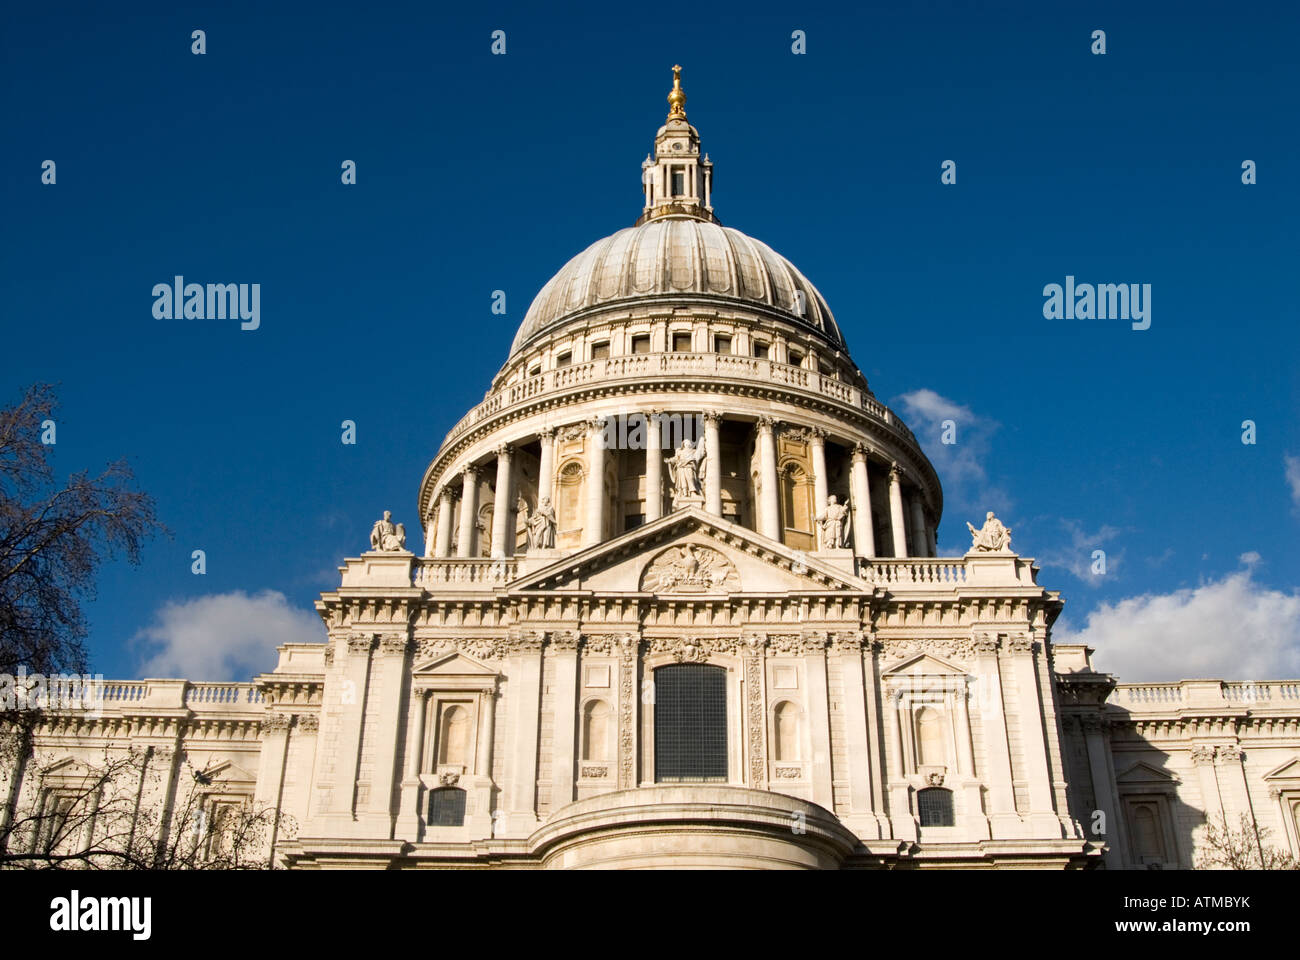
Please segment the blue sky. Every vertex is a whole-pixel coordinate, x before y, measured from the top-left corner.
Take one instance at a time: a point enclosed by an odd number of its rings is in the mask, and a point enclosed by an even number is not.
[[[93,668],[115,677],[204,669],[203,679],[239,678],[272,666],[271,639],[324,636],[309,610],[385,507],[414,531],[417,482],[448,428],[484,394],[535,291],[574,253],[637,218],[640,164],[665,113],[672,63],[683,64],[689,114],[715,164],[714,204],[723,222],[758,237],[795,262],[826,296],[876,394],[907,415],[946,485],[941,552],[966,549],[965,521],[995,507],[1068,604],[1058,639],[1084,639],[1128,679],[1300,672],[1300,460],[1300,444],[1296,276],[1300,204],[1298,13],[1294,4],[1071,4],[691,5],[687,22],[659,24],[645,6],[383,6],[225,3],[6,8],[1,36],[5,115],[1,393],[6,404],[37,378],[61,385],[56,469],[64,473],[127,456],[175,537],[150,544],[141,567],[106,566],[90,610]],[[179,273],[196,282],[260,282],[262,327],[243,333],[235,321],[155,320],[151,288]],[[1065,279],[1152,284],[1152,328],[1140,332],[1121,321],[1044,319],[1042,288]],[[956,410],[958,445],[941,447],[937,421]],[[1092,549],[1108,551],[1106,576],[1088,573]],[[339,443],[343,419],[357,421],[358,445]],[[207,575],[190,574],[192,549],[207,551]],[[490,55],[492,30],[506,30],[507,55]],[[192,29],[206,30],[207,54],[190,54]],[[957,162],[957,185],[940,184],[940,163]],[[792,30],[807,31],[807,55],[791,54]],[[507,315],[489,312],[494,289],[507,291]],[[340,184],[342,161],[357,162],[357,185]],[[1092,30],[1106,30],[1106,55],[1090,53]],[[1258,184],[1241,184],[1242,161],[1257,162]],[[1242,420],[1257,422],[1258,443],[1241,444]],[[45,159],[57,162],[57,184],[40,183]]]

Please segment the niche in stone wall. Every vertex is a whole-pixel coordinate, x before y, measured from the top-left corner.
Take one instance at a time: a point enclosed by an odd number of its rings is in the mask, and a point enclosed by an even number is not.
[[[574,460],[566,463],[560,468],[557,479],[557,546],[562,548],[579,546],[582,534],[584,471],[580,462]]]

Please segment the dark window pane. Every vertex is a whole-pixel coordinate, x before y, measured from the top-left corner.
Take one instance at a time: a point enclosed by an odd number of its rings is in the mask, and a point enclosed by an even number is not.
[[[451,788],[434,790],[430,794],[430,800],[428,822],[428,826],[462,826],[464,822],[466,802],[466,794],[463,790]]]
[[[932,826],[954,826],[954,819],[952,793],[948,790],[940,788],[929,788],[919,791],[917,795],[920,823],[921,827]]]
[[[650,337],[647,335],[640,335],[632,337],[632,354],[648,354],[650,351]]]
[[[655,671],[654,686],[655,746],[655,772],[657,782],[725,782],[727,777],[727,733],[726,670],[721,667],[698,664],[681,664],[662,667]]]

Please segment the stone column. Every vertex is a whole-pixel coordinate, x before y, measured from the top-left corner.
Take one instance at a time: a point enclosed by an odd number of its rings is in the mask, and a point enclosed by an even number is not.
[[[508,830],[511,836],[528,836],[537,826],[536,799],[538,760],[539,714],[541,699],[542,649],[543,638],[540,633],[531,633],[512,641],[509,677],[511,702],[507,711],[507,765],[505,805],[508,818]]]
[[[334,773],[330,806],[325,814],[336,821],[334,828],[346,823],[345,829],[353,831],[355,786],[357,782],[363,720],[367,697],[374,637],[366,634],[349,635],[346,646],[347,655],[343,671],[340,711],[342,715],[334,753],[337,763]]]
[[[812,755],[810,761],[813,801],[830,810],[834,809],[830,733],[829,695],[827,681],[827,653],[824,639],[809,638],[804,647],[806,675],[808,680],[807,715],[812,724],[811,737]]]
[[[462,475],[462,486],[461,509],[457,556],[463,558],[475,557],[477,553],[477,468],[473,465],[466,465]]]
[[[434,556],[439,557],[448,557],[450,553],[454,505],[453,492],[449,484],[441,490],[438,502],[437,527]]]
[[[539,433],[540,447],[540,457],[537,494],[539,503],[542,497],[550,497],[554,506],[554,441],[555,431],[551,428],[545,428]]]
[[[492,776],[497,691],[494,687],[480,694],[479,703],[480,707],[478,728],[479,732],[479,741],[475,759],[475,775],[491,780]]]
[[[1039,645],[1028,635],[1016,635],[1009,640],[1011,674],[1015,681],[1019,704],[1020,743],[1025,776],[1028,781],[1028,821],[1035,837],[1048,836],[1058,840],[1062,835],[1062,825],[1055,811],[1044,726],[1044,708],[1039,692],[1036,663]]]
[[[418,839],[420,782],[419,777],[422,760],[427,708],[429,693],[425,690],[413,690],[409,697],[407,713],[407,751],[404,774],[400,792],[400,809],[397,826],[397,836],[413,842]]]
[[[606,455],[602,431],[599,423],[593,421],[589,426],[587,437],[587,463],[588,471],[585,491],[586,507],[582,535],[582,543],[584,547],[600,543],[603,538],[606,499],[604,487]]]
[[[1190,755],[1197,774],[1204,814],[1208,820],[1224,819],[1224,810],[1215,765],[1215,746],[1201,744],[1196,744],[1191,748]]]
[[[818,428],[811,428],[811,440],[812,466],[814,476],[814,517],[818,516],[825,510],[828,496],[828,483],[825,453],[825,442],[826,432]],[[824,546],[819,539],[817,546],[821,550]]]
[[[646,491],[645,518],[647,523],[660,518],[663,512],[663,500],[662,477],[664,465],[662,453],[661,421],[659,411],[651,410],[646,413]]]
[[[261,809],[269,808],[285,812],[286,806],[283,791],[286,758],[290,733],[290,717],[285,714],[268,714],[260,726],[261,753],[254,797],[254,803]],[[266,838],[272,843],[273,838]]]
[[[858,636],[851,632],[835,636],[832,648],[833,655],[838,657],[841,669],[847,773],[849,784],[849,812],[852,817],[869,817],[875,836],[880,837],[879,824],[875,817],[876,808],[872,798],[872,767],[875,760],[871,745],[866,696],[866,680],[863,668],[862,643]]]
[[[1103,814],[1105,828],[1101,837],[1108,843],[1104,858],[1110,869],[1123,869],[1126,856],[1126,836],[1123,831],[1124,825],[1118,805],[1114,781],[1114,767],[1105,743],[1106,730],[1104,717],[1098,715],[1085,715],[1079,720],[1089,763],[1089,771],[1092,783],[1094,803]],[[1093,838],[1091,818],[1083,825],[1086,837]]]
[[[760,459],[759,530],[761,534],[779,542],[781,539],[776,450],[774,431],[774,419],[762,415],[758,420],[758,440]]]
[[[924,511],[921,492],[917,491],[910,500],[912,527],[912,554],[916,556],[929,556],[928,543],[925,529]]]
[[[513,507],[512,486],[512,472],[511,468],[513,448],[507,444],[497,447],[497,474],[491,540],[491,558],[496,559],[513,555],[513,524],[511,523]]]
[[[387,748],[375,751],[370,786],[369,811],[384,838],[391,836],[393,821],[392,797],[394,785],[400,783],[402,775],[396,750],[398,728],[402,704],[401,693],[404,679],[406,655],[409,643],[406,634],[394,634],[381,637],[378,653],[383,662],[376,698],[376,709],[373,714],[374,729],[366,732],[367,736],[374,734],[377,743],[388,744]]]
[[[551,809],[555,810],[575,799],[575,746],[577,742],[578,657],[576,632],[561,631],[551,635],[547,655],[554,658],[553,720],[552,793]]]
[[[425,519],[425,540],[423,557],[433,557],[434,553],[436,537],[437,511],[437,503],[435,499]]]
[[[897,463],[891,465],[889,474],[891,523],[895,557],[904,557],[908,555],[907,550],[904,512],[901,485],[901,471]]]
[[[707,412],[703,414],[706,445],[704,492],[706,511],[715,515],[722,516],[722,482],[720,436],[720,424],[721,418],[717,413]]]
[[[855,552],[857,556],[869,558],[875,555],[873,522],[870,499],[870,492],[867,451],[863,444],[857,443],[853,449],[851,472]]]
[[[1014,838],[1021,834],[1020,821],[1015,809],[1013,781],[1001,684],[1001,673],[997,652],[999,644],[995,634],[976,637],[976,674],[982,737],[986,753],[986,783],[988,790],[990,820],[994,839]]]

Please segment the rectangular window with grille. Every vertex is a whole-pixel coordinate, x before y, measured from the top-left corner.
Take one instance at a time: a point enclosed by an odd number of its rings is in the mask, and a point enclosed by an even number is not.
[[[654,728],[655,778],[657,782],[725,782],[728,775],[726,670],[722,667],[700,664],[677,664],[658,668],[654,674]]]
[[[466,791],[456,788],[443,788],[431,791],[429,797],[429,807],[428,826],[464,826],[466,803]]]
[[[925,827],[953,826],[955,822],[954,817],[952,794],[949,790],[941,788],[929,788],[918,791],[917,798],[920,826]]]

